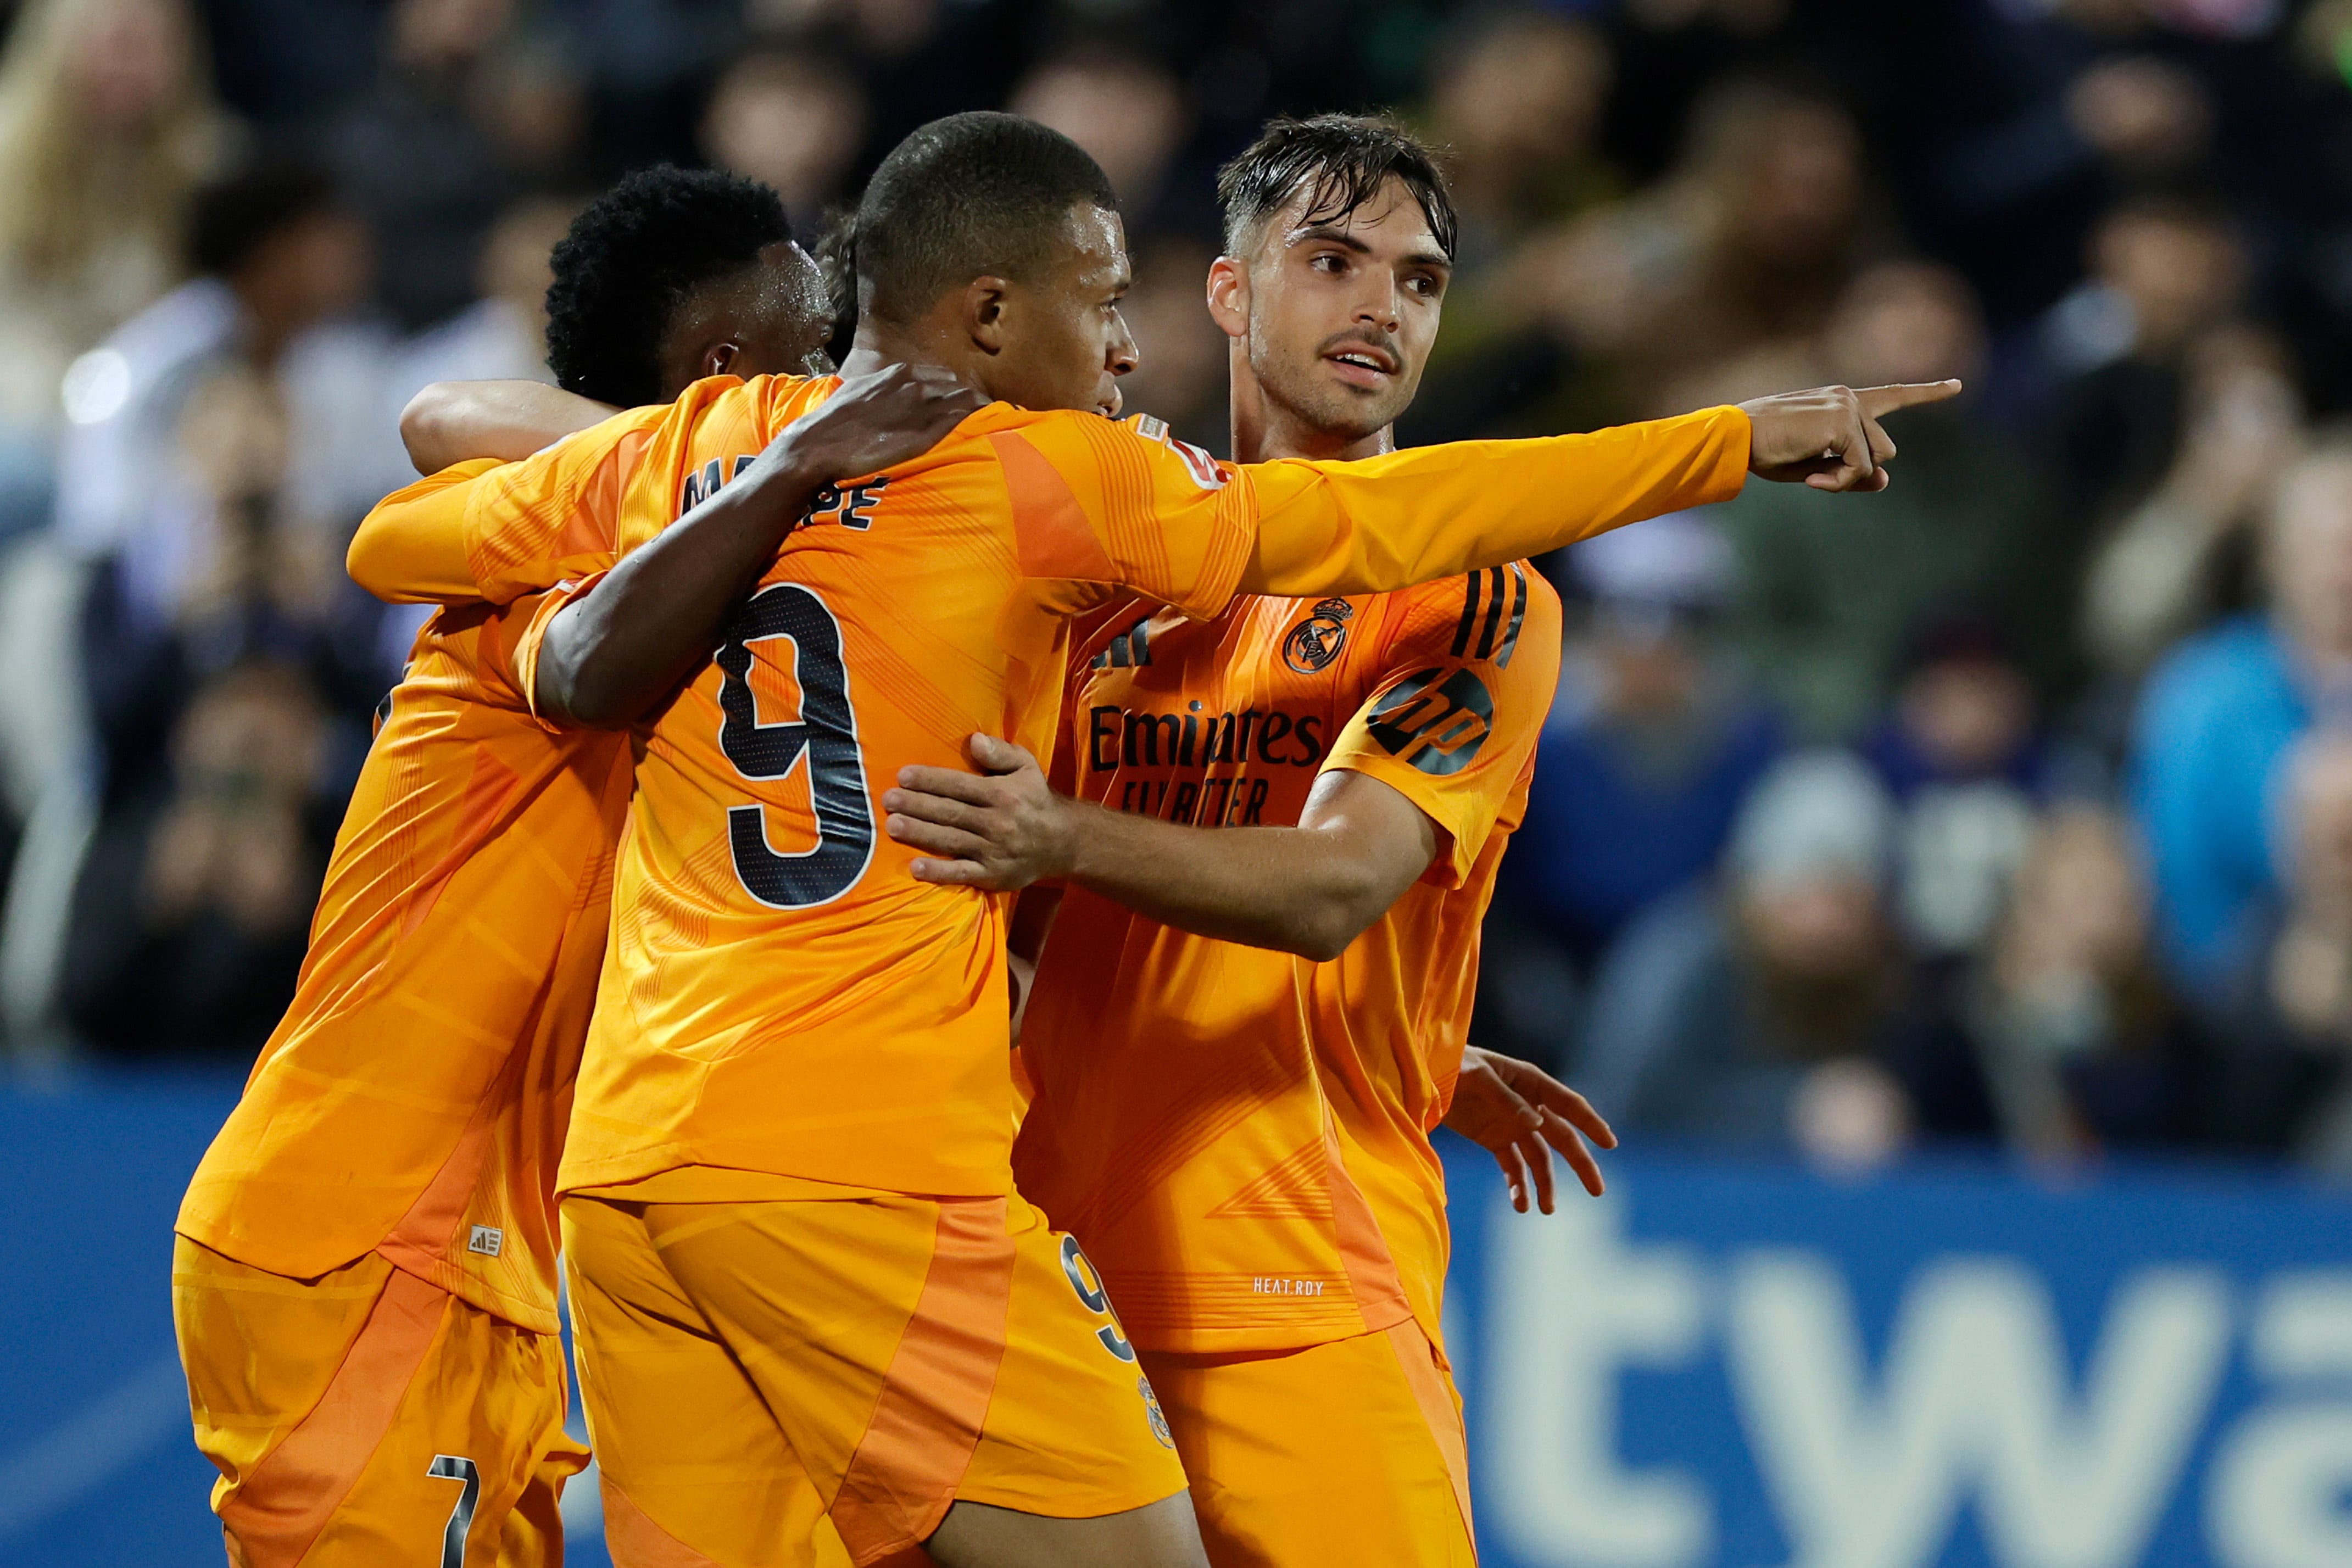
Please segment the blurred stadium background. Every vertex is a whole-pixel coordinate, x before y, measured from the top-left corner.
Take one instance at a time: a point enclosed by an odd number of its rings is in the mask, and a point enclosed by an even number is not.
[[[1545,1220],[1510,1216],[1491,1171],[1457,1158],[1451,1340],[1470,1404],[1484,1548],[1495,1568],[2347,1566],[2352,1557],[2352,3],[2328,0],[1605,0],[1497,7],[1372,0],[21,0],[0,50],[0,1106],[10,1356],[0,1361],[0,1551],[26,1563],[217,1563],[171,1343],[163,1275],[177,1192],[289,992],[327,845],[415,618],[360,597],[339,570],[349,528],[405,471],[394,415],[429,380],[536,373],[545,252],[586,193],[647,162],[716,162],[775,184],[807,239],[904,131],[943,111],[1009,106],[1087,145],[1123,192],[1139,281],[1128,313],[1147,355],[1129,402],[1223,450],[1223,345],[1202,308],[1215,168],[1276,111],[1390,108],[1447,146],[1465,221],[1461,269],[1407,441],[1578,429],[1815,382],[1969,378],[1964,402],[1906,416],[1895,491],[1863,505],[1780,488],[1610,537],[1545,563],[1571,603],[1568,670],[1488,936],[1477,1038],[1562,1071],[1627,1133],[1611,1197]],[[603,1562],[584,1488],[578,1558]]]

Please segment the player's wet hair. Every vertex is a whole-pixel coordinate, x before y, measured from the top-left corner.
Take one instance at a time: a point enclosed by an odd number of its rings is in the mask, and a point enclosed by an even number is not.
[[[1307,197],[1303,224],[1339,224],[1378,198],[1391,178],[1401,181],[1419,205],[1441,250],[1451,259],[1455,249],[1459,224],[1448,184],[1433,152],[1404,128],[1383,119],[1332,113],[1306,118],[1272,120],[1255,142],[1219,171],[1218,191],[1224,219],[1227,255],[1246,257],[1263,238],[1264,225],[1304,190]]]
[[[762,249],[792,237],[789,220],[778,193],[759,183],[731,174],[661,165],[629,174],[580,214],[552,254],[553,279],[547,293],[547,361],[563,389],[625,408],[667,401],[659,368],[662,341],[683,302],[696,288],[756,266]]]
[[[840,244],[854,264],[861,311],[901,325],[918,318],[945,293],[984,275],[1029,281],[1045,269],[1071,208],[1087,204],[1115,213],[1119,207],[1110,182],[1092,158],[1067,137],[1036,122],[1001,112],[970,112],[937,120],[911,132],[878,166]]]

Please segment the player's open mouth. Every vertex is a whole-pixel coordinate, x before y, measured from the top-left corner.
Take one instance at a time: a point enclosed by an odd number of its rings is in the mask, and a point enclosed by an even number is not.
[[[1325,358],[1340,371],[1342,379],[1353,384],[1368,387],[1379,387],[1396,373],[1397,368],[1393,358],[1382,350],[1365,347],[1360,347],[1329,352]]]

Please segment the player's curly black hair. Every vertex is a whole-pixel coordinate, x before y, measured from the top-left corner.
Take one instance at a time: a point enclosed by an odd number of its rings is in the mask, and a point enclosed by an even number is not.
[[[678,307],[694,288],[754,264],[763,248],[791,237],[790,223],[779,194],[755,181],[719,172],[686,170],[665,164],[629,174],[580,214],[552,254],[553,279],[547,293],[547,361],[563,389],[625,408],[666,401],[658,367],[660,344]]]

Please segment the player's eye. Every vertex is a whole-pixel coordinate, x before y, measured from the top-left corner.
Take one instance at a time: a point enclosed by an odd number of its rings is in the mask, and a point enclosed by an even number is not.
[[[1347,263],[1344,257],[1336,253],[1321,253],[1311,259],[1310,267],[1335,276],[1347,270]]]

